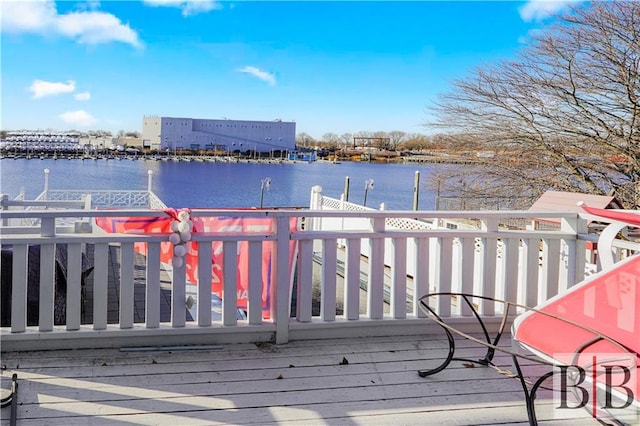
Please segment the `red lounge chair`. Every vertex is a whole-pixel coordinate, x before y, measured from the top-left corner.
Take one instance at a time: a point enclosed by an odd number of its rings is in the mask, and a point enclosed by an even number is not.
[[[424,296],[420,299],[421,308],[435,321],[443,327],[449,340],[449,353],[445,361],[437,368],[419,371],[420,376],[425,377],[443,370],[453,360],[469,361],[484,365],[491,365],[495,350],[510,354],[524,391],[530,425],[537,425],[534,403],[537,391],[544,381],[554,376],[554,391],[559,393],[564,409],[586,408],[602,424],[640,424],[640,380],[637,380],[640,348],[640,254],[628,258],[592,276],[535,308],[531,308],[509,302],[469,294],[451,293],[437,293]],[[428,304],[428,299],[435,296],[446,297],[457,296],[461,303],[466,303],[471,309],[482,329],[485,339],[477,339],[446,324]],[[473,299],[493,300],[504,304],[503,319],[496,337],[492,340],[481,318],[474,309]],[[480,360],[473,360],[454,358],[455,346],[452,332],[488,347],[485,357]],[[615,223],[610,228],[620,230],[620,221],[640,227],[640,215],[583,207],[587,213],[606,217]],[[524,377],[520,364],[521,358],[551,366],[552,370],[541,376],[530,388]],[[512,322],[512,350],[497,346],[504,328],[517,309],[526,310]],[[567,391],[575,394],[572,404],[568,404]]]
[[[640,383],[637,379],[640,348],[640,256],[633,256],[609,269],[590,277],[563,294],[556,296],[535,309],[527,312],[516,318],[512,326],[513,343],[516,349],[520,346],[556,367],[553,373],[564,374],[570,372],[584,375],[576,379],[579,383],[567,383],[566,390],[578,392],[578,403],[588,409],[594,418],[612,420],[614,408],[627,408],[626,413],[637,416],[640,403]],[[530,418],[535,415],[532,401],[527,401]],[[572,370],[558,368],[558,366],[575,366]],[[607,398],[607,393],[611,399],[609,403],[601,398]],[[617,377],[612,374],[626,374]],[[636,417],[635,425],[640,417]]]

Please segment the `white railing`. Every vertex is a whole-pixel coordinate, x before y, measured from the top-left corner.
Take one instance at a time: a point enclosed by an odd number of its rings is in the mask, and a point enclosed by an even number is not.
[[[273,222],[273,231],[194,232],[191,239],[199,245],[198,274],[198,310],[194,321],[187,321],[185,306],[186,284],[185,266],[170,270],[172,298],[170,321],[160,322],[159,310],[162,264],[159,256],[169,234],[62,233],[54,224],[60,216],[92,220],[98,217],[167,217],[161,210],[1,211],[2,220],[36,218],[40,224],[39,233],[2,235],[2,249],[11,249],[11,323],[0,330],[2,350],[71,347],[97,347],[272,340],[280,344],[296,338],[351,336],[392,333],[424,332],[427,322],[418,308],[417,297],[430,291],[457,291],[519,301],[532,307],[584,278],[586,221],[574,212],[484,212],[269,210],[193,210],[191,216],[215,217],[266,218]],[[134,323],[133,313],[136,243],[145,243],[148,251],[144,261],[146,293],[144,323]],[[66,313],[64,325],[54,323],[57,245],[67,246]],[[93,247],[93,322],[82,324],[82,256],[88,246]],[[397,229],[387,224],[392,220],[431,221],[444,218],[452,220],[474,219],[482,225],[477,229]],[[120,282],[118,323],[107,322],[109,251],[114,244],[120,248],[116,274]],[[560,218],[562,225],[559,231],[506,230],[497,225],[504,219],[527,219]],[[263,292],[262,255],[265,245],[272,247],[270,319],[263,319],[261,296]],[[239,320],[235,295],[237,273],[249,277],[247,317]],[[212,316],[210,285],[213,271],[222,277],[223,290],[221,318]],[[457,317],[461,323],[471,318],[469,310],[443,300],[435,308],[442,317]],[[29,286],[37,286],[39,319],[36,325],[27,324],[26,315]],[[39,246],[39,281],[31,283],[27,269],[30,246]],[[289,267],[291,241],[297,242],[296,282],[292,292]],[[481,315],[498,320],[499,305],[480,301]],[[225,254],[223,264],[213,266],[211,252],[214,243],[222,246]],[[242,244],[248,246],[248,263],[239,266],[236,253]],[[329,229],[321,225],[336,221],[350,223],[349,229]],[[290,230],[289,223],[293,217],[304,223],[302,229]],[[314,291],[319,294],[320,310],[314,313]],[[294,299],[295,317],[290,315]]]
[[[44,190],[33,200],[24,200],[24,190],[18,196],[11,200],[7,194],[0,194],[0,210],[48,210],[91,209],[97,208],[164,209],[168,208],[163,201],[151,190],[152,184],[152,171],[148,172],[147,190],[55,190],[49,189],[49,169],[44,169]],[[21,219],[3,219],[2,224],[4,233],[27,232],[35,232],[34,228],[28,231],[27,228],[39,227],[39,218],[35,216],[27,216]],[[68,228],[74,228],[76,232],[90,232],[92,228],[91,224],[87,220],[79,221],[75,218],[61,217],[56,218],[56,227],[61,232],[69,232]],[[20,229],[10,229],[9,226],[17,227]]]
[[[89,205],[85,208],[122,208],[163,209],[168,208],[152,190],[153,172],[149,169],[147,180],[147,190],[54,190],[49,188],[49,169],[44,169],[44,191],[35,199],[38,201],[73,201],[90,200]]]
[[[84,199],[87,195],[91,196],[92,202],[92,207],[132,208],[142,208],[146,209],[151,208],[167,208],[155,194],[146,190],[123,190],[119,191],[115,190],[48,190],[43,198],[48,201],[75,201]]]
[[[66,210],[71,209],[77,209],[86,208],[88,202],[90,205],[90,198],[85,197],[73,200],[44,201],[40,199],[32,200],[25,200],[22,198],[9,199],[8,195],[2,194],[0,197],[0,210],[35,210],[58,209]],[[27,217],[20,219],[2,219],[3,232],[8,232],[7,227],[14,226],[23,228],[30,227],[37,227],[39,223],[37,217]]]
[[[73,191],[67,190],[49,190],[46,194],[46,200],[76,200],[83,199],[88,196],[91,197],[91,208],[97,208],[95,207],[124,208],[163,209],[167,207],[155,193],[149,190],[124,190],[120,191],[108,190]]]

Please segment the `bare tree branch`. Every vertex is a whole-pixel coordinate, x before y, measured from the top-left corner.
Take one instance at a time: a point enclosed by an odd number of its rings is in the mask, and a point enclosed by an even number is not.
[[[626,207],[635,208],[640,204],[635,189],[640,183],[640,3],[623,1],[595,2],[584,5],[577,5],[554,25],[541,32],[516,60],[477,68],[464,79],[455,81],[453,90],[442,95],[433,109],[437,120],[431,126],[451,133],[472,135],[478,141],[493,147],[500,146],[513,154],[514,162],[488,163],[472,173],[478,188],[467,185],[466,192],[472,189],[488,196],[519,194],[535,195],[549,189],[555,189],[603,194],[614,194]]]

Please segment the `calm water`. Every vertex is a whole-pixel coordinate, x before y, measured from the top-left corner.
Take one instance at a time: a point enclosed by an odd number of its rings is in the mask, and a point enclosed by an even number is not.
[[[42,191],[44,186],[44,169],[49,169],[49,189],[146,189],[148,170],[153,171],[153,191],[168,205],[176,208],[185,207],[250,207],[259,205],[261,180],[267,177],[271,178],[271,189],[264,192],[263,207],[278,206],[309,206],[311,188],[315,185],[321,185],[325,195],[338,199],[343,191],[346,175],[350,178],[349,202],[363,204],[365,181],[373,178],[375,182],[374,189],[367,192],[367,206],[377,207],[384,202],[389,210],[412,209],[414,178],[415,171],[420,171],[420,210],[434,209],[434,194],[427,191],[426,185],[440,165],[377,164],[346,162],[335,164],[325,162],[285,164],[184,162],[132,160],[105,160],[1,159],[0,164],[0,192],[15,196],[24,188],[26,197],[32,199]]]

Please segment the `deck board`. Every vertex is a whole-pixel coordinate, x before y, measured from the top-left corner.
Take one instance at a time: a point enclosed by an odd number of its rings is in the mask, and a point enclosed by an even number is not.
[[[121,351],[117,349],[2,353],[2,377],[4,385],[15,371],[18,375],[19,387],[18,425],[134,424],[302,424],[306,425],[435,424],[465,425],[498,424],[527,424],[526,410],[519,382],[491,368],[466,368],[458,361],[437,375],[424,379],[417,376],[416,369],[436,366],[446,354],[446,340],[439,336],[394,336],[374,338],[297,341],[285,345],[243,344],[210,347],[205,350]],[[459,355],[481,358],[484,352],[467,341],[459,341]],[[538,412],[542,424],[551,419],[546,395],[542,395]],[[506,371],[511,368],[509,358],[498,355],[495,360]],[[9,408],[2,408],[2,425],[8,425]],[[548,424],[569,425],[576,424],[574,420],[552,421]],[[582,418],[581,424],[597,424],[594,419]]]

